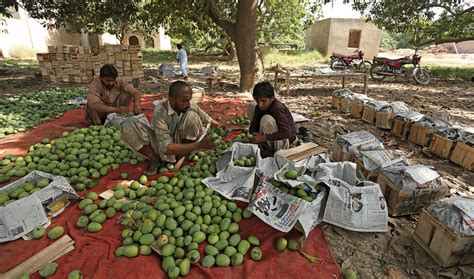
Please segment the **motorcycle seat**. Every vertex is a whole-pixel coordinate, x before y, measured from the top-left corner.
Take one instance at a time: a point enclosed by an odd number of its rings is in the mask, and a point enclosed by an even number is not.
[[[396,59],[392,59],[381,57],[374,57],[374,60],[377,61],[382,62],[395,63],[403,61],[407,60],[406,59],[406,57]]]
[[[338,53],[332,52],[332,56],[336,57],[337,58],[346,58],[344,57],[351,58],[359,58],[359,55],[357,53],[350,55],[346,55]]]

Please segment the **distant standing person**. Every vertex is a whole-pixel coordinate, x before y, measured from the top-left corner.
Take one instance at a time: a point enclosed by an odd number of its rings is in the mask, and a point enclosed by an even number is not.
[[[184,78],[186,80],[188,76],[187,72],[188,68],[188,63],[187,54],[185,50],[181,44],[177,44],[178,51],[177,54],[176,58],[177,58],[179,65],[180,63],[180,68],[182,75]]]
[[[141,114],[140,101],[142,93],[130,84],[126,82],[121,78],[118,78],[118,73],[115,67],[110,64],[105,64],[100,70],[100,75],[97,77],[90,83],[87,94],[87,104],[85,108],[85,117],[87,122],[93,125],[100,125],[104,124],[108,114],[112,113],[125,114],[132,112],[135,114]],[[132,101],[134,102],[134,106],[133,111],[129,111],[129,107]]]

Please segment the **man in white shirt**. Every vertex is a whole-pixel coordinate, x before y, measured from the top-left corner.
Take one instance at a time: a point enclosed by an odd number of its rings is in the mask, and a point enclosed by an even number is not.
[[[182,75],[186,81],[188,76],[187,74],[188,66],[187,54],[185,50],[181,44],[178,44],[177,46],[178,50],[176,58],[177,58],[179,65],[180,63],[180,68]]]

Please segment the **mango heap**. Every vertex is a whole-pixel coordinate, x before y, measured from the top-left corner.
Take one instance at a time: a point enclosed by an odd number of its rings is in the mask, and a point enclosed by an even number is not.
[[[68,105],[66,101],[80,97],[85,97],[85,93],[83,89],[77,88],[56,88],[43,91],[16,95],[0,99],[0,138],[3,138],[5,135],[24,131],[41,123],[46,121],[50,121],[52,117],[60,117],[64,111],[75,108],[79,108],[79,105]]]
[[[248,157],[242,156],[233,160],[234,165],[244,167],[254,167],[256,161],[254,157],[250,156]]]
[[[20,199],[26,197],[43,188],[47,186],[50,182],[48,178],[42,178],[40,179],[34,183],[30,183],[30,182],[24,184],[20,186],[15,189],[8,191],[4,191],[0,192],[0,206],[5,206],[10,203]]]
[[[306,191],[302,186],[300,187],[290,187],[272,178],[270,181],[272,185],[278,188],[283,192],[300,198],[305,200],[309,202],[312,202],[317,196],[320,190],[320,188],[317,189],[317,192],[313,191]],[[318,187],[320,187],[319,184]]]
[[[28,155],[24,157],[5,156],[1,163],[0,174],[0,183],[8,182],[12,176],[16,176],[21,177],[34,170],[37,170],[66,177],[77,191],[81,191],[85,189],[94,187],[97,183],[92,179],[97,179],[108,174],[111,170],[116,168],[122,163],[130,163],[135,166],[139,160],[144,160],[138,157],[131,151],[122,146],[120,139],[120,133],[118,129],[114,127],[94,126],[77,129],[72,132],[64,132],[61,137],[55,140],[43,139],[41,143],[30,146]]]
[[[239,208],[236,203],[226,199],[201,183],[202,179],[216,174],[215,162],[219,159],[221,151],[230,145],[232,141],[222,141],[220,136],[216,134],[215,138],[216,150],[192,152],[188,157],[193,161],[192,165],[185,165],[173,177],[161,176],[156,180],[149,181],[146,176],[141,176],[139,181],[133,181],[128,188],[120,183],[113,188],[114,194],[110,199],[99,201],[95,199],[95,195],[87,197],[79,203],[79,208],[85,213],[77,221],[76,226],[92,232],[101,231],[103,222],[113,217],[120,211],[124,214],[118,218],[120,222],[125,228],[121,234],[123,240],[121,246],[115,250],[115,256],[135,257],[139,255],[150,255],[152,251],[152,245],[161,251],[162,258],[162,268],[170,278],[187,275],[192,265],[200,262],[203,267],[238,265],[243,263],[245,255],[249,252],[251,258],[257,261],[262,258],[262,252],[258,247],[261,242],[254,236],[250,236],[246,239],[239,234],[239,223],[243,217],[248,218],[252,216],[251,212]],[[206,241],[203,255],[198,250],[198,246]]]
[[[229,121],[230,124],[237,125],[249,125],[251,121],[250,120],[248,116],[238,116]]]

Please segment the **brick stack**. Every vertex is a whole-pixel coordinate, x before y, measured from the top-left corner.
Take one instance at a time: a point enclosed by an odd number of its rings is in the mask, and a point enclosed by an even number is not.
[[[98,75],[101,67],[105,64],[112,64],[116,67],[120,77],[123,77],[125,81],[130,82],[134,79],[143,80],[144,74],[142,64],[142,54],[139,46],[113,45],[105,45],[98,48],[69,45],[61,46],[48,46],[48,53],[40,53],[36,55],[39,63],[43,80],[56,83],[61,82],[65,82],[88,83],[93,80],[94,76]]]

